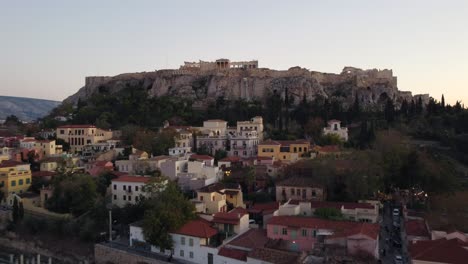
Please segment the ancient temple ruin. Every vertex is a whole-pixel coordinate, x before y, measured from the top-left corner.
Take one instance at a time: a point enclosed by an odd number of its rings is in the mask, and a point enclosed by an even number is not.
[[[198,69],[202,71],[218,70],[238,68],[245,69],[253,69],[258,68],[258,60],[246,61],[231,61],[228,59],[221,58],[213,62],[210,62],[199,60],[199,62],[184,62],[184,65],[181,65],[180,68],[181,70],[194,69]]]

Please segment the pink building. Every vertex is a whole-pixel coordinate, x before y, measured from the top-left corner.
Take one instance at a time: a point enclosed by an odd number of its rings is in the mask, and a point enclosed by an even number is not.
[[[268,238],[276,240],[282,240],[286,247],[291,251],[308,251],[314,249],[315,245],[319,243],[338,245],[345,247],[350,254],[364,251],[376,257],[378,256],[379,225],[375,224],[343,221],[334,221],[310,217],[292,216],[274,216],[268,221],[267,228],[267,234]]]

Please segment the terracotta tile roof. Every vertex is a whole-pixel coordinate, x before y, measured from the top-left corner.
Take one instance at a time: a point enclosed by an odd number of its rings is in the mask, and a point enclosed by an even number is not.
[[[316,146],[315,149],[320,152],[332,153],[333,152],[339,152],[340,150],[339,146],[335,145],[328,145],[324,146]]]
[[[257,203],[248,209],[249,213],[257,213],[268,214],[278,210],[279,206],[279,202],[270,202],[268,203]]]
[[[97,161],[96,161],[91,164],[98,167],[105,167],[107,165],[109,166],[110,166],[114,167],[113,166],[112,162],[109,161]],[[108,164],[109,162],[111,163],[108,165]]]
[[[202,219],[196,219],[198,220],[193,220],[188,222],[179,229],[176,231],[172,233],[177,234],[178,234],[195,237],[204,238],[209,238],[217,234],[218,230],[210,226],[212,225],[207,221]]]
[[[219,250],[218,255],[229,258],[236,259],[242,261],[246,261],[248,252],[243,250],[236,249],[224,247],[223,247]]]
[[[48,157],[43,159],[39,162],[41,163],[54,162],[60,162],[64,161],[64,158],[60,157]]]
[[[214,158],[210,156],[206,155],[203,155],[193,154],[189,157],[192,159],[199,160],[213,160]]]
[[[248,213],[246,209],[240,208],[239,207],[234,209],[229,212],[219,212],[214,214],[212,222],[217,223],[231,224],[235,225],[239,224],[241,218]]]
[[[0,164],[0,168],[15,167],[19,165],[30,165],[27,163],[20,162],[13,160],[2,160]]]
[[[151,177],[137,176],[121,175],[123,176],[118,176],[118,178],[112,179],[112,182],[140,182],[145,183],[149,182],[149,181]]]
[[[468,243],[462,241],[457,239],[452,239],[448,240],[444,238],[436,240],[416,241],[412,243],[409,243],[408,248],[412,259],[422,261],[439,263],[466,264],[468,259]]]
[[[220,161],[225,162],[238,162],[242,159],[240,157],[232,156],[230,157],[226,157],[220,160]]]
[[[19,140],[22,142],[36,142],[37,140],[36,139],[32,139],[28,138],[28,139]]]
[[[258,248],[253,250],[248,253],[248,257],[251,258],[260,260],[271,263],[280,264],[290,264],[297,263],[298,258],[301,256],[297,253],[289,252],[285,251],[266,248]]]
[[[161,156],[156,156],[149,159],[155,161],[165,160],[171,158],[171,156],[159,155]]]
[[[316,183],[314,179],[305,177],[291,177],[289,178],[284,180],[277,183],[276,186],[283,186],[302,187],[313,187],[322,188],[322,186]]]
[[[92,125],[63,125],[61,126],[57,127],[59,128],[96,128],[96,126]]]
[[[36,142],[41,143],[50,143],[56,140],[36,140]]]
[[[300,228],[307,227],[305,228],[326,229],[333,230],[334,234],[332,237],[338,237],[354,235],[359,234],[363,234],[373,239],[377,239],[380,229],[378,224],[363,223],[359,222],[343,221],[335,221],[323,219],[312,217],[290,216],[274,216],[268,221],[268,225],[277,225],[286,226],[292,228]]]
[[[430,238],[430,236],[429,231],[428,231],[424,220],[409,220],[405,222],[405,228],[407,235],[408,236],[412,236],[425,237]]]
[[[248,249],[253,249],[261,247],[264,247],[268,240],[266,230],[263,229],[253,228],[244,233],[228,243],[228,245],[233,246],[240,247]]]

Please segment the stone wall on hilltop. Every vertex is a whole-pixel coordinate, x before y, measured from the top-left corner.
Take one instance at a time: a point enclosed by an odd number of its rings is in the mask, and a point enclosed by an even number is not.
[[[107,92],[114,93],[126,87],[141,87],[147,90],[149,96],[174,96],[192,99],[198,105],[202,107],[222,96],[227,100],[238,99],[265,101],[271,93],[283,97],[287,94],[293,98],[293,103],[298,103],[304,96],[310,100],[320,96],[327,98],[334,98],[340,100],[345,107],[353,103],[356,94],[365,108],[385,102],[387,98],[392,98],[397,106],[405,99],[409,101],[414,98],[410,92],[402,92],[397,89],[397,79],[390,70],[363,70],[352,67],[345,67],[340,74],[324,73],[312,71],[298,67],[294,67],[284,71],[273,70],[264,68],[246,69],[237,68],[202,71],[198,69],[161,70],[153,72],[128,73],[110,77],[86,77],[86,85],[75,94],[69,97],[64,101],[76,104],[79,98],[85,100],[97,92]],[[429,98],[427,94],[420,97],[427,103]]]

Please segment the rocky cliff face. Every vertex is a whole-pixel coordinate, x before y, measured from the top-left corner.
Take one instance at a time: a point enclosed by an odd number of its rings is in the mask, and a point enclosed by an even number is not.
[[[126,87],[142,87],[147,90],[149,96],[161,96],[165,95],[189,98],[193,100],[198,107],[204,107],[211,101],[223,96],[227,100],[238,99],[266,101],[269,95],[274,94],[283,97],[287,94],[293,98],[293,103],[298,103],[305,95],[310,101],[320,95],[326,98],[334,98],[343,102],[345,107],[353,103],[356,95],[364,107],[371,107],[379,104],[391,97],[397,106],[405,99],[410,102],[414,98],[410,92],[399,91],[397,87],[397,80],[391,70],[363,70],[346,66],[340,74],[333,74],[310,71],[299,67],[293,67],[286,71],[280,71],[268,69],[230,69],[206,71],[200,71],[200,69],[184,70],[161,70],[153,72],[133,73],[123,74],[112,77],[86,77],[86,85],[75,94],[69,97],[64,101],[76,104],[79,99],[85,100],[90,97],[96,92],[103,91],[114,93]],[[414,97],[421,97],[426,104],[429,99],[429,95],[418,95]]]

